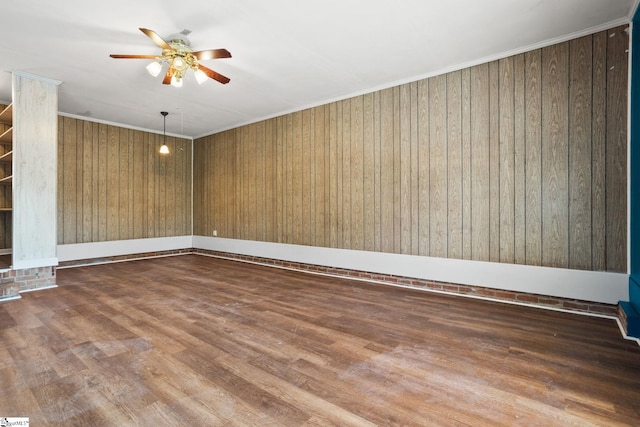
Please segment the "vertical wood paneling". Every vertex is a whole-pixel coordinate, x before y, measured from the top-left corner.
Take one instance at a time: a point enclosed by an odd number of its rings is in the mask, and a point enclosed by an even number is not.
[[[514,107],[515,81],[513,56],[499,61],[499,137],[499,190],[499,262],[513,263],[515,259],[515,120]]]
[[[275,203],[277,198],[275,197],[276,165],[275,145],[276,139],[274,135],[275,128],[274,127],[275,119],[270,119],[265,122],[264,131],[264,147],[265,151],[264,158],[265,165],[264,170],[264,227],[263,240],[268,241],[275,241],[276,237],[275,232],[276,225],[275,216]]]
[[[402,177],[401,134],[400,105],[400,87],[395,87],[391,89],[393,94],[393,106],[392,127],[393,149],[392,153],[393,165],[393,202],[392,206],[393,210],[393,253],[401,253],[402,223],[402,205],[401,201],[402,187]]]
[[[162,236],[171,235],[175,235],[175,188],[175,179],[170,179],[175,176],[175,172],[176,146],[174,137],[168,137],[166,141],[172,155],[163,156],[164,173],[162,177],[162,184],[161,190],[164,194],[164,228],[161,233]]]
[[[607,58],[607,86],[606,165],[606,187],[605,191],[606,203],[606,236],[607,270],[614,271],[627,271],[627,251],[619,250],[626,247],[627,223],[627,211],[626,207],[627,181],[626,163],[627,141],[626,125],[627,107],[626,98],[628,82],[628,55],[626,51],[628,47],[628,36],[623,27],[618,27],[608,31]]]
[[[260,168],[260,151],[256,149],[257,135],[257,124],[253,124],[247,127],[248,132],[244,141],[246,146],[245,151],[247,161],[245,165],[247,183],[245,187],[247,204],[245,208],[245,215],[247,226],[247,231],[246,238],[252,240],[256,240],[258,224],[260,217],[258,216],[257,189],[258,184],[257,179],[257,175]]]
[[[117,167],[112,170],[117,174],[118,182],[118,188],[116,192],[118,211],[116,212],[118,219],[117,225],[114,224],[114,232],[118,237],[122,236],[125,240],[131,238],[129,234],[129,205],[128,207],[130,186],[129,179],[129,154],[128,150],[129,146],[129,129],[120,128],[119,132],[117,152],[118,157],[116,161]]]
[[[200,219],[194,223],[194,235],[209,235],[210,232],[206,231],[209,224],[208,218],[206,217],[205,208],[206,204],[204,200],[208,195],[216,191],[216,187],[212,186],[205,192],[205,183],[208,179],[204,165],[205,161],[211,158],[208,154],[207,149],[220,146],[222,144],[215,144],[212,137],[207,137],[194,142],[195,147],[193,151],[201,153],[198,157],[193,157],[194,169],[200,171],[201,175],[199,179],[193,181],[193,193],[199,196],[194,199],[193,208],[193,212],[195,217]],[[216,205],[211,205],[212,208]]]
[[[73,243],[77,242],[77,211],[78,207],[76,202],[77,194],[77,186],[82,184],[82,180],[77,178],[77,161],[76,157],[78,152],[77,133],[77,121],[70,118],[63,118],[64,129],[63,133],[65,140],[63,146],[63,191],[63,207],[64,211],[62,227],[63,229],[63,243]]]
[[[58,181],[57,190],[57,239],[58,243],[64,242],[64,187],[65,165],[64,150],[65,146],[64,139],[64,117],[58,116],[58,148],[57,152],[58,164],[57,176]],[[3,249],[9,247],[4,245]],[[11,205],[5,205],[8,206],[12,206],[12,202]]]
[[[569,168],[569,268],[582,269],[591,269],[591,198],[584,197],[584,194],[591,194],[591,107],[590,103],[592,83],[592,38],[588,36],[570,42],[569,63]]]
[[[58,244],[64,244],[190,234],[191,203],[184,195],[191,193],[191,150],[186,145],[191,143],[184,141],[184,145],[177,144],[174,137],[170,143],[171,154],[167,159],[171,164],[163,171],[159,170],[152,159],[159,157],[157,139],[153,134],[61,116],[59,120],[58,170]],[[161,204],[165,216],[158,216]]]
[[[375,251],[382,251],[382,180],[382,156],[381,141],[382,137],[381,118],[381,92],[373,92],[373,120],[372,125],[373,129],[374,169],[374,228],[373,235]]]
[[[341,202],[340,213],[340,222],[341,236],[339,247],[347,249],[351,249],[352,245],[352,233],[351,200],[352,196],[351,189],[351,119],[351,98],[343,101],[339,102],[339,108],[341,120],[340,123],[340,131],[341,159],[339,162],[342,172],[340,175],[339,201]]]
[[[568,196],[567,192],[568,184],[568,109],[566,100],[568,95],[568,42],[542,49],[542,78],[543,82],[542,101],[542,201],[543,208],[542,227],[543,265],[563,268],[568,267]]]
[[[338,247],[339,243],[338,227],[339,225],[338,207],[339,191],[340,190],[339,175],[341,171],[339,163],[341,160],[341,156],[338,156],[340,149],[338,142],[338,104],[334,102],[330,104],[329,113],[330,117],[329,122],[329,151],[330,155],[329,162],[330,166],[329,177],[330,190],[329,197],[329,226],[330,236],[329,247]]]
[[[350,173],[348,181],[350,183],[351,217],[348,221],[351,225],[351,241],[350,248],[357,250],[364,250],[364,168],[363,164],[364,160],[363,125],[364,115],[363,111],[364,107],[364,96],[359,96],[351,99],[350,126]]]
[[[363,215],[363,244],[362,249],[369,251],[375,250],[375,237],[377,233],[375,227],[375,201],[377,196],[376,192],[375,165],[375,151],[374,120],[374,94],[368,94],[363,96],[363,163],[362,167],[363,179],[363,203],[362,207]]]
[[[293,165],[291,180],[291,192],[292,208],[290,212],[290,219],[292,223],[292,237],[291,242],[298,244],[302,244],[303,240],[302,235],[304,222],[303,199],[303,177],[304,173],[303,150],[303,116],[302,112],[296,112],[292,114],[291,129],[291,144],[292,148],[290,161]]]
[[[462,163],[462,172],[461,176],[462,182],[462,259],[472,259],[472,225],[471,208],[472,204],[471,179],[471,155],[472,151],[471,146],[471,115],[470,111],[471,105],[470,91],[471,83],[470,69],[461,70],[461,123]]]
[[[82,153],[83,156],[80,163],[82,170],[82,199],[82,205],[81,209],[82,215],[82,231],[81,242],[89,242],[93,241],[93,237],[92,218],[95,216],[92,210],[93,178],[92,174],[93,166],[93,146],[92,142],[93,132],[93,123],[85,121],[82,125],[82,146],[83,144]]]
[[[255,181],[256,188],[255,189],[256,229],[256,233],[255,240],[265,241],[265,225],[267,221],[266,215],[266,203],[265,199],[266,191],[266,151],[267,147],[265,135],[265,128],[266,122],[260,122],[255,124],[256,130],[256,152],[257,158],[256,162]]]
[[[143,168],[138,165],[145,165],[144,154],[144,140],[142,131],[134,131],[132,143],[133,147],[133,177],[133,181],[132,185],[133,189],[133,238],[142,238],[145,234],[145,214],[147,201],[146,188],[146,183],[143,177],[145,176]]]
[[[169,156],[161,156],[157,164],[157,173],[156,192],[157,204],[156,217],[158,220],[156,223],[156,236],[160,237],[165,235],[167,229],[166,226],[168,220],[167,213],[167,196],[166,177],[168,172],[167,167],[169,160]],[[170,139],[168,136],[165,141],[171,150],[171,144]]]
[[[240,155],[234,158],[236,166],[236,190],[237,204],[236,219],[237,235],[241,239],[248,239],[247,196],[249,182],[247,178],[247,170],[251,164],[247,147],[247,132],[248,127],[243,127],[235,130],[239,137],[237,141],[237,148]]]
[[[489,260],[493,262],[500,262],[500,165],[500,125],[501,121],[499,105],[500,98],[499,77],[499,61],[494,61],[489,64],[489,161],[488,165],[489,173]]]
[[[108,240],[107,231],[107,217],[109,212],[107,202],[107,164],[108,160],[107,156],[108,134],[108,126],[104,124],[99,124],[98,144],[99,148],[98,158],[99,160],[97,165],[98,171],[98,184],[99,192],[94,197],[98,196],[98,237],[97,241],[104,241]]]
[[[284,242],[284,222],[283,218],[284,214],[284,197],[281,196],[284,194],[284,186],[285,174],[284,170],[285,166],[284,161],[284,117],[278,117],[276,120],[276,148],[277,152],[276,177],[276,192],[279,196],[276,203],[276,215],[277,221],[275,242]],[[335,191],[331,193],[335,195]]]
[[[463,244],[462,240],[463,222],[463,206],[462,181],[463,177],[462,160],[463,156],[462,149],[462,124],[461,71],[447,74],[447,142],[447,177],[445,186],[447,190],[447,240],[448,246],[447,258],[462,259]]]
[[[312,226],[312,213],[311,200],[314,195],[314,189],[311,184],[312,174],[312,165],[313,159],[312,157],[314,140],[313,125],[313,110],[307,109],[302,112],[302,136],[301,140],[302,160],[301,194],[302,200],[302,210],[301,214],[302,222],[301,236],[300,243],[306,245],[312,245],[312,236],[316,233]]]
[[[429,164],[430,202],[430,256],[439,257],[447,257],[448,229],[447,180],[447,100],[447,80],[445,75],[433,78],[429,88],[430,136]]]
[[[195,228],[221,205],[229,215],[219,215],[231,237],[397,253],[595,270],[624,271],[626,255],[626,59],[624,31],[614,30],[438,76],[344,100],[204,138],[205,144],[196,144],[194,175],[199,182],[193,188],[206,194],[194,206]],[[196,160],[202,156],[215,156],[215,163]]]
[[[519,54],[514,57],[514,188],[514,262],[517,264],[526,264],[526,259],[526,151],[526,105],[525,54]]]
[[[106,224],[107,236],[107,240],[115,240],[119,239],[120,207],[119,203],[120,173],[119,162],[120,158],[119,154],[120,146],[119,140],[120,136],[120,129],[115,127],[109,127],[107,137],[107,157],[106,162],[107,174],[107,178],[109,185],[106,189],[107,201],[107,220]]]
[[[526,163],[525,168],[525,203],[526,207],[525,236],[525,256],[527,265],[542,265],[542,156],[541,141],[542,137],[541,128],[542,113],[541,106],[542,82],[541,75],[541,50],[525,53],[525,90],[526,94],[525,113],[525,152]]]
[[[410,179],[411,189],[410,187],[411,241],[410,254],[415,254],[419,252],[419,248],[420,242],[419,237],[419,222],[420,216],[418,199],[419,195],[419,170],[418,147],[419,142],[418,127],[418,84],[415,82],[410,84],[411,104],[410,113],[410,166],[411,174]]]
[[[411,211],[411,190],[412,186],[411,179],[412,178],[411,169],[412,162],[411,157],[411,89],[410,84],[405,84],[399,87],[399,135],[400,139],[399,150],[399,170],[400,182],[399,186],[400,200],[400,212],[399,216],[400,226],[400,253],[407,254],[411,254],[411,242],[412,244],[411,227],[412,218]]]
[[[592,124],[591,135],[592,140],[591,157],[592,215],[592,269],[597,270],[603,270],[607,269],[606,256],[606,201],[605,197],[606,183],[606,159],[605,155],[606,147],[606,115],[607,103],[606,98],[607,74],[606,70],[607,64],[606,55],[608,36],[606,32],[602,32],[593,36],[592,105],[592,116],[591,120]]]
[[[470,116],[471,122],[471,259],[488,262],[490,256],[489,247],[490,216],[489,191],[490,186],[489,178],[489,65],[483,64],[471,68],[471,85],[470,89],[471,97]]]
[[[381,252],[394,252],[394,230],[395,207],[394,192],[395,184],[394,157],[393,104],[393,89],[387,89],[380,92],[380,161],[380,216]]]
[[[419,192],[418,196],[419,216],[418,226],[419,244],[418,255],[427,256],[430,252],[430,192],[429,169],[430,162],[429,153],[429,139],[430,135],[429,118],[429,80],[423,80],[418,83],[418,104],[417,108],[418,132],[418,150],[417,154],[419,171],[418,170]]]

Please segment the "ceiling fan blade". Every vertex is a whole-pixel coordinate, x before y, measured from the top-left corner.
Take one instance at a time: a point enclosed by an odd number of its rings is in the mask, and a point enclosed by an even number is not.
[[[193,52],[191,53],[199,60],[203,60],[223,58],[230,58],[231,56],[230,52],[225,49],[211,49],[209,50],[205,50]]]
[[[159,46],[164,49],[168,50],[172,50],[173,48],[163,39],[156,33],[154,31],[144,28],[139,28],[142,32],[150,38]]]
[[[198,64],[198,68],[204,72],[209,77],[223,84],[229,83],[230,79],[204,66],[200,64]]]
[[[158,57],[153,55],[138,55],[118,54],[110,54],[110,57],[114,58],[125,59],[158,59]]]
[[[172,72],[171,68],[169,68],[166,73],[164,77],[162,83],[166,85],[171,84]]]

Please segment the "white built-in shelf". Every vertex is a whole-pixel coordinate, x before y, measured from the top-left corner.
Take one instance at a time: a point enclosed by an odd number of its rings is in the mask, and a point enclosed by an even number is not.
[[[0,112],[0,123],[11,124],[12,122],[12,104],[9,105]]]
[[[11,175],[0,179],[0,184],[11,184],[12,182],[12,175]]]

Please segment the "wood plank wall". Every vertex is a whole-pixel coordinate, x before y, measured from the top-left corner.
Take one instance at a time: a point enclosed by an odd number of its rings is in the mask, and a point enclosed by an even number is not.
[[[194,235],[210,236],[214,228],[223,237],[285,243],[577,269],[626,272],[626,234],[627,60],[628,37],[625,26],[484,64],[259,122],[196,140],[194,144]]]
[[[166,137],[171,154],[164,156],[157,153],[163,140],[161,135],[66,117],[59,117],[58,169],[58,244],[65,244],[159,237],[191,235],[191,169],[192,155],[191,140],[172,137]]]

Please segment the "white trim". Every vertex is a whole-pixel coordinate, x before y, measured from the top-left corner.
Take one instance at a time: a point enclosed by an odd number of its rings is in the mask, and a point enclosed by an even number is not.
[[[11,269],[14,270],[19,270],[33,268],[45,267],[58,266],[58,258],[53,258],[31,259],[27,260],[13,261]]]
[[[169,251],[173,250],[192,249],[192,236],[176,236],[169,237],[123,240],[100,242],[59,245],[57,247],[58,258],[61,262],[88,259],[96,259],[107,257],[140,254],[151,252]]]
[[[136,130],[160,135],[164,135],[164,132],[153,129],[149,129],[116,122],[94,118],[89,116],[85,116],[81,115],[62,112],[58,111],[59,116],[72,118],[90,122],[99,123],[121,128],[128,129]],[[192,140],[191,136],[182,135],[180,134],[167,132],[166,135],[178,138]]]
[[[25,293],[49,289],[57,288],[59,286],[56,284],[51,284],[53,285],[49,285],[40,287],[31,288],[22,290],[23,289],[19,290],[19,292],[20,294]]]
[[[628,274],[589,271],[463,260],[363,251],[284,244],[198,236],[193,236],[193,248],[209,250],[338,268],[355,270],[472,286],[485,287],[509,291],[528,293],[611,304],[616,304],[621,300],[628,300]]]
[[[14,296],[4,298],[0,298],[0,303],[12,301],[14,301],[22,298],[19,294]]]

